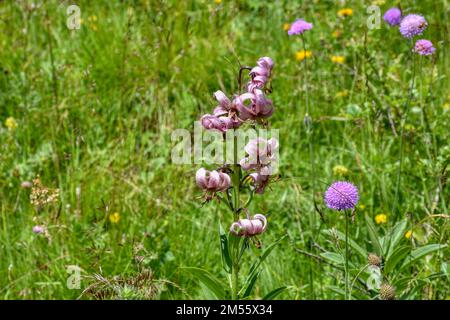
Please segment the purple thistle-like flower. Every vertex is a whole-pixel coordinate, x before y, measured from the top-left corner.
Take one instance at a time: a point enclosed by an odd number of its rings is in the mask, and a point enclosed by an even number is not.
[[[342,210],[353,209],[356,205],[359,199],[358,188],[351,183],[344,181],[339,181],[333,183],[327,190],[324,197],[324,200],[327,206],[331,209],[340,211]]]
[[[288,31],[288,35],[294,35],[303,34],[305,31],[310,30],[311,30],[313,26],[312,24],[307,22],[302,19],[298,19],[300,20],[297,20],[293,23],[292,24]]]
[[[401,20],[399,29],[402,35],[407,38],[411,38],[415,36],[416,35],[421,35],[428,25],[428,24],[424,17],[420,15],[414,14],[409,14]]]
[[[432,42],[428,40],[424,39],[421,39],[416,41],[413,51],[421,55],[432,55],[435,51],[436,50],[433,46]]]
[[[402,13],[400,9],[395,7],[388,9],[385,13],[383,17],[384,20],[391,26],[399,25],[402,19]]]

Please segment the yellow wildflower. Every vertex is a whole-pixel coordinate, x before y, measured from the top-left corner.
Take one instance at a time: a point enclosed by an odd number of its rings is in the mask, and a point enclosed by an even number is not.
[[[349,93],[348,90],[342,90],[344,91],[340,91],[336,93],[336,97],[340,98],[341,97],[347,97]]]
[[[12,117],[8,117],[5,121],[5,126],[9,129],[7,130],[14,131],[18,126],[17,121]]]
[[[219,5],[220,3],[221,5],[222,0],[214,0],[215,4]]]
[[[121,218],[119,213],[117,212],[114,213],[109,216],[109,218],[110,222],[114,224],[118,223],[120,219]]]
[[[341,17],[345,17],[350,16],[353,14],[353,10],[350,8],[342,8],[344,9],[340,9],[337,14]]]
[[[450,109],[450,103],[445,103],[442,107],[444,111],[449,111]]]
[[[338,64],[343,64],[345,61],[345,57],[343,56],[331,56],[331,61]]]
[[[366,209],[364,208],[367,207],[363,204],[359,204],[358,207],[358,209],[362,211]]]
[[[375,217],[375,222],[378,224],[383,224],[387,222],[387,215],[385,214],[377,214]]]
[[[288,31],[290,28],[290,24],[288,23],[284,23],[283,28],[284,31]]]
[[[343,176],[347,175],[349,171],[345,166],[341,165],[337,165],[333,167],[333,174],[339,176]]]
[[[408,230],[405,234],[405,237],[408,239],[410,239],[412,235],[412,230]]]
[[[334,38],[337,38],[341,36],[342,35],[342,31],[338,30],[337,30],[333,32],[332,35]]]
[[[88,17],[88,21],[93,22],[97,21],[97,16],[95,15],[90,16]]]
[[[302,50],[297,52],[296,53],[296,59],[297,61],[301,61],[305,59],[306,58],[310,58],[312,56],[312,52],[308,50],[304,51],[306,50]]]

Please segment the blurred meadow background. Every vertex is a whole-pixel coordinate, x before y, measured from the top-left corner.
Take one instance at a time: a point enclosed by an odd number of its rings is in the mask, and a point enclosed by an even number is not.
[[[268,259],[252,297],[260,298],[275,287],[288,286],[278,299],[343,299],[342,247],[343,215],[325,208],[322,198],[327,186],[335,180],[351,180],[359,189],[361,197],[350,229],[351,247],[351,275],[354,299],[380,299],[380,290],[366,288],[368,253],[381,257],[382,280],[395,288],[397,299],[445,299],[450,297],[449,201],[450,121],[448,1],[284,1],[228,0],[172,1],[158,0],[112,1],[0,1],[0,227],[0,299],[177,299],[212,298],[207,289],[181,267],[201,267],[226,280],[221,264],[218,223],[228,224],[225,208],[215,203],[201,205],[201,192],[195,184],[196,165],[171,164],[171,132],[179,127],[193,131],[193,122],[217,105],[211,94],[219,89],[230,95],[237,92],[239,64],[253,66],[258,58],[267,55],[275,61],[270,97],[276,106],[270,125],[280,131],[280,179],[263,195],[257,195],[251,210],[267,215],[270,227],[260,238],[263,248],[287,234]],[[432,41],[437,49],[433,56],[412,59],[410,42],[382,20],[382,14],[390,7],[400,5],[404,13],[421,13],[430,24],[422,36]],[[305,34],[305,49],[299,37],[287,36],[286,26],[300,17],[312,23],[314,28]],[[311,155],[305,121],[305,93],[309,96],[315,175],[311,175]],[[74,3],[80,8],[80,29],[69,30],[67,8]],[[368,6],[380,6],[380,28],[367,29]],[[71,289],[66,285],[75,265],[81,269],[81,287]],[[413,70],[416,63],[415,82],[406,121],[401,131]],[[404,139],[401,179],[397,189],[401,133]],[[253,247],[246,259],[255,259],[261,250]],[[32,228],[42,226],[41,234]]]

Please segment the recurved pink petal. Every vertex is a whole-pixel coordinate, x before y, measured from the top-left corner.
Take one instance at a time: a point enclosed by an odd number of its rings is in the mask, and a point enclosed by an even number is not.
[[[262,229],[260,233],[265,231],[267,226],[267,220],[265,216],[261,214],[255,214],[253,218],[254,219],[261,221],[262,225]]]
[[[203,189],[206,189],[207,187],[207,179],[206,175],[207,171],[203,168],[200,168],[196,173],[196,181],[197,185]]]
[[[219,190],[222,191],[223,191],[229,188],[231,184],[231,179],[229,175],[225,173],[220,173],[221,181]]]
[[[215,170],[214,170],[209,173],[209,175],[207,184],[207,188],[211,190],[215,190],[219,188],[220,184],[221,181],[219,172],[218,172]]]
[[[223,92],[219,90],[214,93],[214,95],[217,101],[219,102],[220,106],[228,110],[229,109],[231,105],[231,101],[230,100]]]
[[[274,65],[274,64],[273,60],[269,57],[262,57],[257,61],[257,65],[263,68],[265,68],[271,71]]]
[[[268,77],[269,73],[269,70],[267,68],[263,68],[263,67],[258,66],[251,69],[250,74],[252,76],[261,76]]]

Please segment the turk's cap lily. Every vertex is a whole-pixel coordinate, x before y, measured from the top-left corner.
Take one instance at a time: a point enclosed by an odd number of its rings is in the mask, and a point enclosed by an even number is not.
[[[251,140],[244,148],[248,156],[241,160],[240,163],[241,167],[246,171],[259,168],[262,175],[271,175],[272,173],[271,167],[267,165],[269,165],[273,162],[277,160],[276,156],[276,152],[278,148],[278,140],[274,138],[268,140],[258,137],[258,138]]]
[[[230,230],[231,233],[237,236],[252,236],[257,235],[262,233],[266,230],[267,224],[267,220],[265,216],[261,214],[255,214],[252,219],[241,219],[231,225]]]
[[[265,193],[264,192],[264,191],[269,182],[270,176],[270,174],[266,174],[259,172],[255,172],[249,175],[251,178],[253,182],[255,188],[255,192],[259,194]],[[263,167],[266,168],[268,167]]]
[[[201,117],[200,121],[203,127],[208,130],[215,130],[223,133],[227,131],[229,129],[236,128],[240,126],[241,122],[239,119],[221,115],[222,114],[215,110],[216,114],[210,115],[212,114],[207,114]]]
[[[266,98],[263,92],[259,89],[255,89],[252,94],[250,91],[239,96],[234,99],[234,103],[239,113],[239,118],[244,121],[250,119],[255,120],[261,118],[266,118],[271,116],[274,110],[274,108],[271,100]]]
[[[274,64],[272,59],[268,57],[262,57],[257,61],[257,65],[251,69],[249,74],[251,78],[247,85],[247,88],[250,93],[253,93],[257,89],[263,89],[271,74]]]
[[[213,111],[213,114],[206,114],[201,117],[200,121],[203,127],[208,130],[215,130],[224,133],[229,129],[236,128],[240,126],[242,122],[237,116],[232,103],[228,97],[220,90],[214,93],[214,97],[219,103]]]
[[[210,171],[203,169],[205,168],[200,168],[196,173],[196,182],[199,187],[205,190],[214,192],[223,191],[229,188],[231,184],[231,180],[229,175],[225,173],[216,171],[217,170]]]

